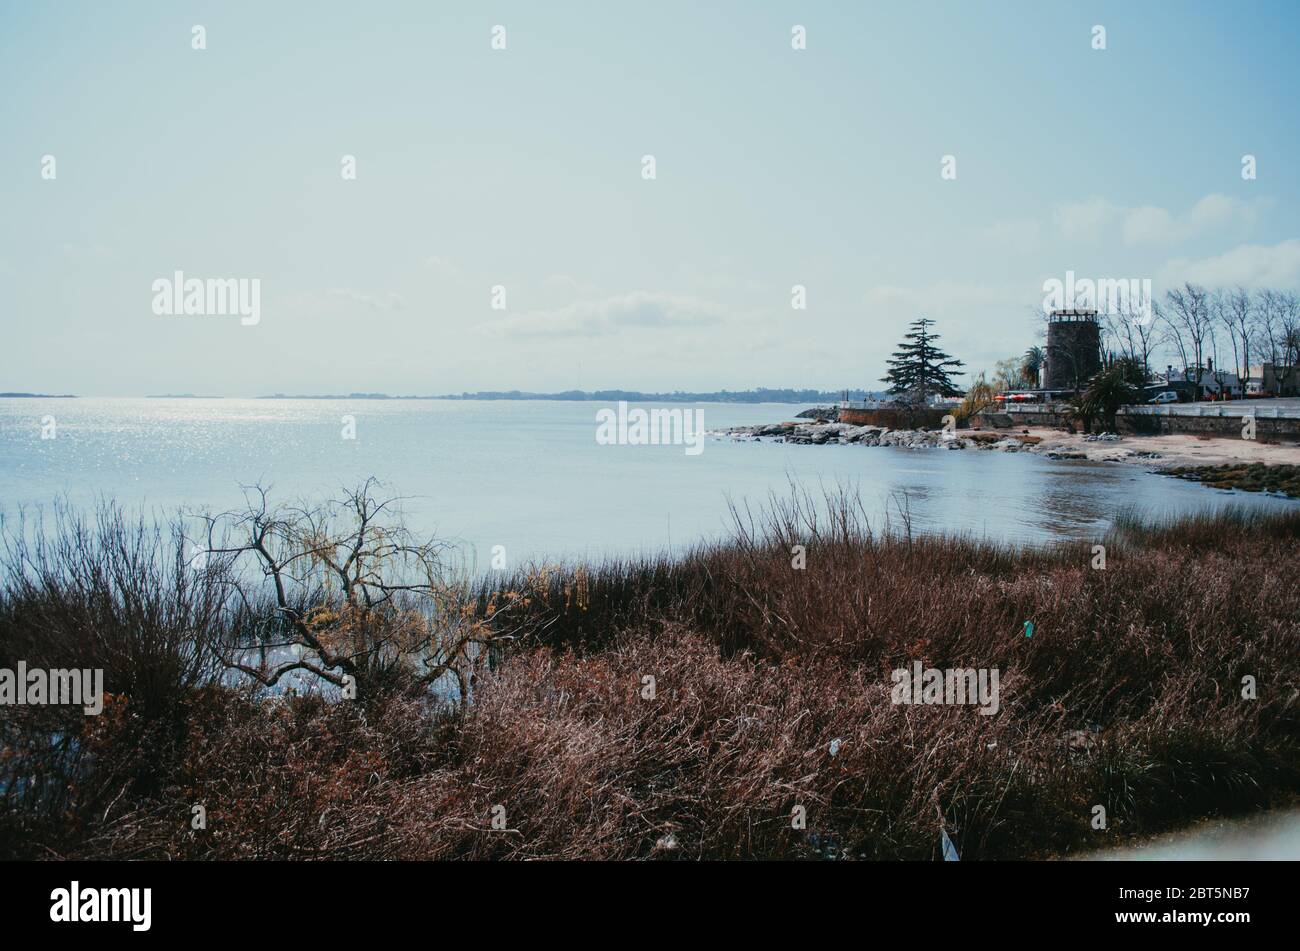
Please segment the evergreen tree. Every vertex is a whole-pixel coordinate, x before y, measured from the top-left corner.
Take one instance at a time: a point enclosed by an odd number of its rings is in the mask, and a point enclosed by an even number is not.
[[[928,330],[934,322],[926,318],[919,318],[911,324],[911,329],[890,359],[886,361],[890,368],[887,375],[881,381],[892,384],[887,392],[894,394],[910,394],[919,402],[925,402],[931,394],[936,393],[946,397],[961,395],[949,376],[955,372],[960,375],[959,368],[965,366],[963,362],[953,358],[935,345],[939,337]]]

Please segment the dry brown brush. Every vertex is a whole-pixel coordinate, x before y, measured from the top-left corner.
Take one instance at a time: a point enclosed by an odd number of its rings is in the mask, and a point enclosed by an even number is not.
[[[483,583],[478,597],[516,636],[477,677],[471,703],[449,708],[405,683],[353,702],[187,679],[169,716],[168,756],[150,757],[158,715],[126,684],[101,716],[63,725],[76,739],[76,767],[45,810],[16,793],[45,750],[7,714],[0,850],[8,856],[260,859],[793,858],[935,859],[940,846],[935,801],[963,859],[1033,857],[1088,850],[1207,817],[1290,802],[1300,790],[1300,589],[1296,583],[1300,514],[1223,514],[1153,526],[1125,517],[1105,540],[1105,569],[1097,568],[1091,543],[1017,549],[972,539],[915,535],[904,518],[873,532],[853,499],[842,495],[776,501],[756,515],[737,508],[734,538],[679,558],[537,568]],[[998,668],[1000,709],[989,717],[973,706],[891,703],[891,672],[915,661],[928,667]],[[11,658],[33,600],[47,598],[9,580],[0,591],[0,644]],[[1091,826],[1096,805],[1106,807],[1107,829]],[[194,806],[203,806],[207,825],[194,829]],[[1242,697],[1246,677],[1254,678],[1256,700]]]

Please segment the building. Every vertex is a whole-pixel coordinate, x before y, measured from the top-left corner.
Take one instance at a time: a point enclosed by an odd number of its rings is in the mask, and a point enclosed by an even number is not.
[[[1229,399],[1243,399],[1248,391],[1235,372],[1216,370],[1212,359],[1208,360],[1206,367],[1188,367],[1176,373],[1172,366],[1168,366],[1164,375],[1158,376],[1156,384],[1145,389],[1158,392],[1162,389],[1172,390],[1178,393],[1181,401],[1189,401]]]
[[[1053,310],[1049,315],[1044,361],[1041,373],[1041,388],[1048,391],[1075,391],[1083,388],[1089,379],[1102,369],[1099,325],[1095,309]]]
[[[1201,398],[1196,384],[1172,374],[1172,369],[1165,374],[1156,376],[1156,382],[1143,387],[1142,402],[1148,402],[1162,392],[1171,391],[1177,394],[1179,402],[1193,402]]]
[[[1228,372],[1215,369],[1213,360],[1209,359],[1205,369],[1200,375],[1200,387],[1204,398],[1213,399],[1242,399],[1245,395],[1245,388],[1235,372]],[[1195,379],[1195,369],[1189,369],[1184,372],[1192,374],[1188,379]]]
[[[1247,386],[1247,393],[1253,395],[1281,397],[1300,396],[1300,367],[1266,363],[1250,367],[1250,374]]]

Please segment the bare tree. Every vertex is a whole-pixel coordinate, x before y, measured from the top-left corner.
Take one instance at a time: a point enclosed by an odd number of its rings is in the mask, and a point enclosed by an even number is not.
[[[1234,369],[1243,385],[1249,377],[1251,346],[1255,333],[1254,309],[1251,294],[1240,286],[1233,290],[1215,290],[1211,296],[1210,309],[1215,320],[1227,334],[1233,354]]]
[[[1285,294],[1271,289],[1259,289],[1254,294],[1254,319],[1259,347],[1264,362],[1278,364],[1279,342],[1284,335],[1282,327],[1286,305]]]
[[[1203,287],[1187,282],[1180,288],[1174,288],[1165,292],[1165,307],[1152,306],[1168,331],[1168,340],[1178,354],[1185,368],[1194,372],[1194,381],[1199,388],[1205,368],[1206,345],[1211,342],[1214,321],[1211,315],[1209,294]]]
[[[206,558],[215,560],[237,596],[242,621],[232,638],[218,647],[221,663],[271,687],[292,671],[301,671],[340,687],[354,686],[359,693],[384,672],[401,667],[418,685],[427,686],[447,677],[455,678],[462,700],[467,696],[467,678],[482,648],[509,635],[495,630],[495,608],[475,612],[464,573],[455,564],[456,548],[449,543],[416,538],[403,524],[396,497],[377,498],[378,483],[373,478],[320,505],[271,506],[265,487],[246,487],[244,509],[199,517],[206,539]]]
[[[1295,292],[1280,292],[1278,296],[1278,308],[1279,350],[1282,356],[1282,362],[1288,366],[1295,366],[1300,363],[1300,296]]]
[[[1155,319],[1154,311],[1145,310],[1139,303],[1130,301],[1123,304],[1116,311],[1103,314],[1103,325],[1108,345],[1118,350],[1119,355],[1130,360],[1140,368],[1145,377],[1150,377],[1150,361],[1154,351],[1162,344],[1163,334],[1161,326]]]

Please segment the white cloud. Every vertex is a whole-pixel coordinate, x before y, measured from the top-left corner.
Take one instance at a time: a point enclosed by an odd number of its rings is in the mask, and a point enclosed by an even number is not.
[[[1064,237],[1077,240],[1092,240],[1100,237],[1125,211],[1121,206],[1100,197],[1093,197],[1082,201],[1067,202],[1057,206],[1054,212],[1053,217],[1058,229]]]
[[[1041,234],[1041,227],[1038,221],[1030,218],[1000,219],[978,233],[982,244],[990,244],[1005,250],[1029,250],[1039,245]]]
[[[1166,288],[1187,281],[1212,286],[1230,286],[1290,288],[1300,287],[1300,239],[1289,239],[1274,245],[1241,245],[1223,254],[1198,260],[1178,259],[1171,261],[1161,270],[1158,283]]]
[[[1111,234],[1117,227],[1124,244],[1128,246],[1167,246],[1183,242],[1202,235],[1254,224],[1267,201],[1261,200],[1245,201],[1214,192],[1201,198],[1185,212],[1179,213],[1154,205],[1126,207],[1100,197],[1060,204],[1054,211],[1054,222],[1063,237],[1074,240],[1098,240]]]
[[[333,288],[328,291],[328,296],[344,299],[367,306],[374,310],[382,311],[401,310],[405,308],[405,300],[400,294],[390,291],[383,295],[377,296],[366,294],[349,289]]]
[[[1178,243],[1203,234],[1241,224],[1252,224],[1256,220],[1260,206],[1260,202],[1245,202],[1220,194],[1210,194],[1199,200],[1183,215],[1174,215],[1165,209],[1153,206],[1144,206],[1130,210],[1125,217],[1123,228],[1124,242],[1128,245],[1166,245]]]
[[[581,281],[569,274],[549,274],[541,283],[544,304],[542,309],[557,307],[570,304],[579,299],[597,297],[601,291],[596,285]]]
[[[532,311],[487,325],[486,332],[499,336],[605,336],[630,330],[651,328],[692,327],[722,323],[722,309],[713,303],[690,297],[641,290],[597,300],[580,300],[561,308]]]

